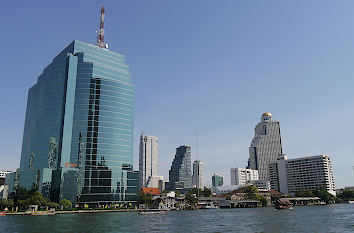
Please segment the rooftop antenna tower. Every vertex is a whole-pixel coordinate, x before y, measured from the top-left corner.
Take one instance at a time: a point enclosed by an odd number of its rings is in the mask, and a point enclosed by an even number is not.
[[[101,48],[105,48],[108,49],[108,43],[107,45],[104,41],[104,19],[105,11],[105,7],[103,4],[101,8],[100,24],[100,28],[97,32],[96,30],[97,36],[97,46]]]
[[[199,160],[199,151],[198,138],[198,131],[196,131],[196,139],[197,153],[197,160]]]

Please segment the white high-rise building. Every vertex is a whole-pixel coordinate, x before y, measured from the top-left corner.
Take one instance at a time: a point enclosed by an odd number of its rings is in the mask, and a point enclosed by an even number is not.
[[[203,169],[202,167],[203,163],[199,160],[195,160],[193,164],[193,170],[192,181],[193,187],[198,188],[203,188]]]
[[[139,178],[140,187],[151,187],[158,188],[158,180],[162,179],[164,178],[158,177],[158,138],[154,136],[150,136],[143,133],[140,137],[139,156],[139,172],[140,180]]]
[[[290,159],[283,155],[275,162],[269,164],[270,181],[271,189],[279,191],[285,193],[295,194],[297,190],[304,189],[312,191],[316,189],[321,187],[325,187],[330,194],[336,195],[334,183],[333,173],[331,161],[330,159],[331,157],[327,155],[321,155]]]
[[[249,159],[247,168],[259,171],[259,180],[269,180],[268,168],[268,164],[276,161],[278,157],[282,155],[282,147],[280,131],[280,125],[278,121],[273,120],[271,113],[267,112],[261,116],[261,122],[256,125],[255,130],[255,135],[253,139],[249,148]]]
[[[249,169],[243,168],[231,168],[230,171],[231,185],[244,185],[249,182],[256,180],[259,180],[259,177],[258,170]]]

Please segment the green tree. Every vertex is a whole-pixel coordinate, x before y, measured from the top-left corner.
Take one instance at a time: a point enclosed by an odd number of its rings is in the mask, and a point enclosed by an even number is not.
[[[48,199],[43,197],[41,193],[39,191],[35,191],[35,192],[32,196],[27,199],[29,204],[32,205],[38,205],[39,207],[46,206],[47,206],[48,200]]]
[[[64,209],[70,208],[72,206],[72,202],[71,201],[64,198],[59,201],[59,205],[64,207]]]
[[[7,199],[8,205],[7,207],[9,208],[14,206],[14,200],[12,199]]]
[[[317,189],[313,191],[315,192],[313,192],[315,196],[320,198],[328,204],[329,202],[330,204],[330,201],[335,199],[335,197],[328,192],[325,187],[321,186],[323,187],[321,187]]]
[[[148,207],[152,204],[152,200],[153,198],[151,194],[150,193],[146,194],[142,191],[140,191],[139,194],[139,204],[145,204],[146,207]]]
[[[314,197],[314,195],[312,191],[302,188],[298,189],[295,193],[295,196],[298,197]]]
[[[354,199],[354,191],[348,190],[350,189],[345,189],[342,193],[338,194],[338,198],[340,198],[344,200],[349,200]]]
[[[258,199],[260,202],[262,206],[267,206],[268,204],[268,203],[267,199],[262,196],[259,195]]]
[[[250,185],[246,187],[245,187],[244,191],[246,194],[246,198],[248,199],[257,200],[259,199],[258,190],[255,186],[251,185]]]
[[[0,209],[10,208],[14,205],[14,201],[11,199],[0,199]]]
[[[188,192],[186,195],[186,199],[187,203],[191,205],[193,209],[195,207],[198,200],[196,196],[197,195],[191,192]]]
[[[18,206],[22,209],[26,209],[30,204],[29,204],[28,200],[18,200],[17,202]]]
[[[206,187],[204,187],[203,194],[204,197],[210,197],[212,193],[211,190]]]

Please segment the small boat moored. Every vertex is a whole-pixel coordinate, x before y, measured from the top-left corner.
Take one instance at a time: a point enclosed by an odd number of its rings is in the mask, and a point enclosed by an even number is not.
[[[148,209],[146,210],[140,210],[138,214],[163,214],[167,213],[167,210],[153,209]]]

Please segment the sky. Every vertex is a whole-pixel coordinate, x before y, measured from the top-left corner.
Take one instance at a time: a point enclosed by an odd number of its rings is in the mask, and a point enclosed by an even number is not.
[[[354,24],[354,1],[304,0],[291,1],[283,0],[257,0],[251,1],[221,0],[166,0],[68,1],[4,1],[0,10],[0,27],[2,31],[0,39],[0,75],[2,82],[0,96],[2,110],[0,116],[0,170],[15,170],[19,165],[28,90],[36,81],[41,72],[63,48],[75,39],[90,43],[96,43],[96,31],[99,26],[99,11],[102,4],[106,5],[105,38],[110,50],[126,56],[135,89],[134,168],[138,169],[139,136],[142,132],[159,137],[159,174],[168,179],[168,172],[178,146],[189,144],[192,148],[192,161],[196,159],[196,132],[198,132],[199,158],[204,163],[204,181],[206,185],[211,185],[211,176],[215,173],[223,175],[225,184],[230,184],[230,168],[246,166],[248,155],[248,148],[254,135],[254,127],[258,123],[263,112],[271,112],[275,120],[280,121],[283,151],[289,158],[323,154],[331,154],[336,188],[354,185]]]

